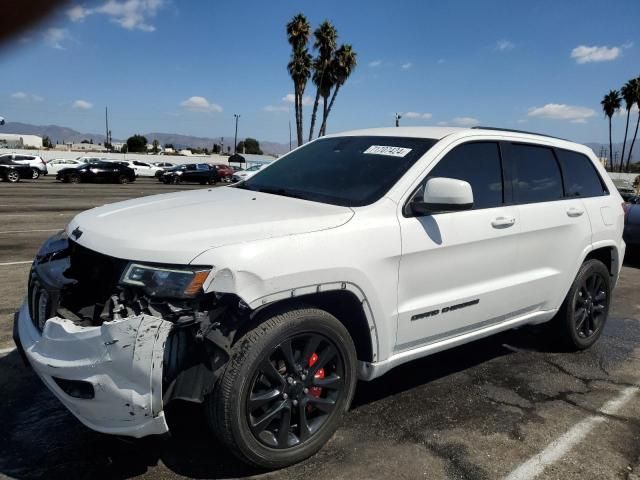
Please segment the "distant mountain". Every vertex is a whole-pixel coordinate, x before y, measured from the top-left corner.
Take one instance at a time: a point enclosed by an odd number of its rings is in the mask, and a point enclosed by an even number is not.
[[[79,143],[84,140],[91,140],[96,144],[104,143],[105,135],[92,133],[82,133],[70,128],[53,125],[34,125],[17,122],[10,122],[0,128],[0,133],[8,133],[47,136],[51,139],[52,143]],[[210,138],[168,133],[151,132],[142,134],[151,143],[155,138],[161,145],[172,144],[178,149],[190,147],[211,149],[214,143],[220,143],[221,139],[225,149],[233,145],[234,137],[218,137]],[[289,145],[266,141],[260,141],[261,148],[265,154],[280,155],[289,151]],[[113,142],[123,142],[126,140],[113,138]],[[244,138],[238,138],[239,142]]]
[[[609,157],[609,144],[593,143],[586,143],[584,144],[593,150],[597,156],[600,156]],[[631,160],[631,163],[640,161],[640,138],[637,138],[634,147]],[[614,158],[619,162],[623,144],[621,143],[614,143],[613,146]],[[631,139],[629,139],[626,145],[625,156],[625,162],[628,155]]]

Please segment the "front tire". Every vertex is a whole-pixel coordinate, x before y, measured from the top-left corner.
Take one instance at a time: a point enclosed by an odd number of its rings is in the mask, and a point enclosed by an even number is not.
[[[583,263],[561,307],[553,321],[563,343],[569,350],[582,350],[591,347],[601,335],[608,316],[611,297],[611,283],[609,271],[603,263],[596,259],[590,259]]]
[[[7,182],[11,183],[15,183],[19,182],[20,178],[20,175],[18,171],[14,170],[9,170],[6,174],[5,178]]]
[[[38,179],[40,176],[40,172],[37,168],[33,167],[31,169],[32,173],[32,177],[30,177],[34,180]]]
[[[352,339],[344,326],[333,315],[318,309],[301,307],[274,315],[241,337],[232,348],[231,357],[217,386],[207,400],[207,410],[210,426],[224,444],[245,463],[266,468],[280,468],[302,461],[317,452],[335,432],[342,416],[348,409],[355,389],[356,379],[356,354]]]
[[[121,184],[128,184],[130,180],[126,175],[120,175],[118,178],[118,183]]]

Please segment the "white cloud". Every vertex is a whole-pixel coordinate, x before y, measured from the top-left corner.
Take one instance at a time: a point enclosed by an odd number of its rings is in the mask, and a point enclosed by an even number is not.
[[[93,104],[92,103],[85,100],[79,99],[72,103],[72,108],[76,109],[87,110],[92,108]]]
[[[497,50],[502,52],[509,51],[515,48],[515,44],[512,42],[508,40],[500,40],[496,42],[496,48]]]
[[[219,105],[215,103],[208,101],[205,97],[199,96],[193,96],[180,103],[180,106],[192,111],[209,112],[222,112],[223,108]]]
[[[571,58],[575,59],[578,64],[607,61],[611,61],[617,58],[621,55],[621,50],[619,47],[593,46],[580,45],[571,51]]]
[[[282,98],[282,101],[294,104],[295,102],[295,96],[293,93],[289,93]],[[304,96],[302,100],[303,107],[304,106],[308,106],[313,105],[314,101],[311,96]]]
[[[634,46],[634,42],[627,42],[623,44],[622,43],[622,48],[625,49],[629,49],[633,47]]]
[[[45,100],[41,96],[20,91],[19,91],[12,94],[11,98],[19,100],[32,101],[39,102]]]
[[[407,70],[411,68],[412,67],[412,63],[411,62],[407,62],[407,63],[402,64],[401,67],[403,70]]]
[[[528,116],[541,118],[563,120],[567,120],[576,123],[586,123],[587,119],[594,116],[596,112],[592,109],[586,107],[561,104],[555,104],[551,103],[540,107],[533,107],[528,110]]]
[[[70,38],[68,30],[63,28],[48,28],[43,35],[45,44],[53,48],[63,50],[65,49],[63,43]]]
[[[436,124],[440,126],[445,126],[449,125],[449,123],[445,121],[441,121]]]
[[[155,26],[150,23],[150,19],[156,16],[158,10],[163,7],[165,0],[108,0],[95,8],[87,8],[82,5],[77,5],[67,10],[67,15],[71,21],[78,22],[83,20],[90,15],[105,15],[113,22],[128,30],[139,30],[147,32],[151,32],[155,30]]]
[[[410,112],[405,112],[401,114],[403,118],[410,119],[431,119],[433,114],[429,113],[424,113],[409,111]]]
[[[289,111],[289,107],[284,105],[275,105],[277,106],[272,105],[268,105],[263,108],[264,111],[269,112],[285,112]]]
[[[464,127],[469,127],[478,125],[481,122],[477,119],[472,117],[456,117],[450,122],[454,125]]]
[[[382,61],[380,60],[375,60],[368,63],[369,68],[370,67],[374,67],[372,68],[378,67],[382,65]]]

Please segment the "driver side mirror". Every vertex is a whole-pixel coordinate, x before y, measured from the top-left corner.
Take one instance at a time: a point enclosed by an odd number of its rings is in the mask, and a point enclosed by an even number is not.
[[[473,207],[473,196],[472,189],[469,183],[458,179],[438,177],[428,179],[421,196],[419,192],[409,205],[412,213],[418,215],[468,210]]]

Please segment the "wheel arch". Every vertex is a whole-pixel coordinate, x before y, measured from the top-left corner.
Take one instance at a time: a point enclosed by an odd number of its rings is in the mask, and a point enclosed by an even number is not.
[[[609,272],[610,278],[611,276],[612,285],[615,285],[620,268],[621,260],[617,246],[613,245],[599,245],[587,252],[583,259],[582,263],[592,259],[600,260],[605,265]]]
[[[315,291],[306,293],[306,289],[297,289],[267,296],[253,302],[250,306],[254,311],[254,320],[245,326],[247,329],[256,325],[279,312],[299,307],[303,305],[317,308],[325,311],[336,317],[345,327],[349,333],[355,345],[358,360],[365,362],[376,362],[379,356],[379,349],[377,331],[369,304],[366,298],[355,285],[346,282],[342,282],[336,285],[322,285],[314,286]]]

